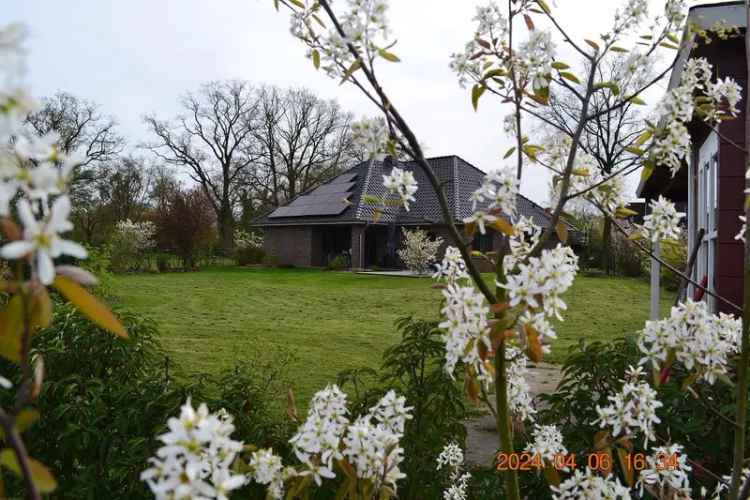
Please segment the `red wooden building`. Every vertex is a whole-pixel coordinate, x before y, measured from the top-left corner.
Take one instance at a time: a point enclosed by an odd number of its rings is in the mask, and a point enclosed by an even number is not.
[[[676,202],[680,211],[685,212],[688,226],[688,249],[700,245],[698,256],[692,272],[692,278],[699,283],[705,280],[709,289],[739,305],[743,304],[743,244],[735,238],[741,227],[739,216],[743,214],[745,176],[744,153],[738,147],[745,148],[745,101],[747,94],[747,68],[743,33],[746,26],[745,4],[741,1],[695,5],[690,10],[688,21],[708,31],[718,23],[739,28],[741,34],[724,40],[710,34],[711,41],[707,43],[700,35],[683,40],[669,83],[670,90],[679,84],[685,62],[690,58],[704,57],[714,66],[714,78],[732,77],[743,88],[742,101],[738,106],[742,113],[737,118],[721,123],[718,127],[718,133],[699,120],[695,120],[689,127],[692,145],[691,156],[673,179],[667,167],[657,167],[651,177],[639,186],[638,195],[648,200],[663,195]],[[714,311],[735,312],[725,304],[705,294],[704,298]],[[689,286],[688,297],[695,294],[695,287]],[[706,235],[698,242],[698,235],[702,228]],[[659,313],[652,310],[652,317],[658,317]]]

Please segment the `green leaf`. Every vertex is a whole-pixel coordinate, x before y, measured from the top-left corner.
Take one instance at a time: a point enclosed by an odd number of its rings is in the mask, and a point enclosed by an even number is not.
[[[653,129],[649,129],[644,132],[638,137],[634,143],[635,145],[640,146],[641,146],[647,142],[653,135]]]
[[[612,93],[612,94],[616,96],[620,94],[620,90],[619,86],[616,82],[612,81],[604,81],[606,82],[601,82],[594,85],[595,90],[605,89],[609,89]]]
[[[659,44],[661,47],[677,50],[679,49],[679,46],[668,42],[663,42]]]
[[[613,46],[609,49],[615,52],[620,52],[622,53],[629,52],[629,50],[618,46]]]
[[[279,11],[279,0],[273,0],[275,10],[278,11]]]
[[[549,102],[549,96],[550,94],[549,87],[542,88],[536,89],[535,88],[534,93],[535,100],[539,103],[546,106]]]
[[[304,10],[305,8],[305,4],[300,0],[286,0],[288,1],[299,8]]]
[[[312,53],[312,59],[314,66],[316,70],[320,68],[320,55],[318,50],[313,48]]]
[[[580,85],[580,80],[573,74],[569,72],[560,72],[560,76],[575,83],[579,83]]]
[[[25,432],[28,429],[39,419],[40,415],[38,411],[33,409],[23,409],[18,415],[15,420],[15,426],[18,432],[21,433]]]
[[[0,356],[17,363],[20,361],[21,347],[21,338],[23,330],[23,300],[20,294],[15,294],[0,312]]]
[[[596,51],[598,52],[600,50],[600,46],[595,42],[589,39],[584,39],[584,41]]]
[[[655,166],[653,162],[647,161],[648,162],[644,162],[644,166],[642,171],[641,174],[641,182],[644,182],[648,180],[654,172]]]
[[[560,70],[564,70],[569,68],[570,66],[563,62],[556,61],[551,64],[551,66],[555,69]]]
[[[537,3],[540,7],[545,13],[549,14],[551,11],[546,1],[544,0],[537,0]]]
[[[503,77],[507,75],[507,73],[505,69],[499,68],[495,68],[493,69],[488,71],[483,75],[482,79],[485,80],[495,77]]]
[[[638,214],[636,211],[623,207],[619,207],[615,212],[615,214],[614,214],[616,218],[625,218],[637,215]]]
[[[634,104],[639,105],[646,105],[646,102],[642,99],[636,95],[635,95],[626,99],[626,101],[628,101]]]
[[[354,73],[355,72],[361,68],[361,64],[360,59],[356,59],[347,70],[344,75],[340,83],[340,85],[346,82]]]
[[[634,146],[630,146],[625,148],[626,151],[639,156],[643,154],[644,152],[642,149]]]
[[[515,152],[516,148],[517,147],[510,147],[506,152],[503,157],[503,159],[507,159],[509,157]]]
[[[79,311],[86,316],[94,323],[98,326],[114,334],[124,338],[128,337],[126,330],[114,314],[103,304],[95,297],[79,284],[63,276],[57,276],[52,285]]]
[[[28,463],[32,478],[33,483],[41,493],[49,493],[53,491],[57,488],[57,483],[51,472],[41,463],[31,458],[28,458]],[[19,477],[23,477],[22,472],[14,451],[9,448],[5,448],[0,453],[0,464],[15,474]]]
[[[396,55],[381,48],[382,49],[378,49],[378,52],[381,57],[386,60],[392,62],[400,62],[400,60]]]
[[[471,96],[472,106],[476,112],[478,108],[478,103],[480,98],[486,90],[485,85],[475,84],[472,89]]]
[[[540,146],[528,144],[523,146],[522,150],[528,157],[534,161],[536,161],[537,157],[536,158],[537,153],[543,150],[544,149]]]
[[[567,243],[568,239],[568,229],[566,224],[560,219],[557,224],[555,229],[560,242]]]

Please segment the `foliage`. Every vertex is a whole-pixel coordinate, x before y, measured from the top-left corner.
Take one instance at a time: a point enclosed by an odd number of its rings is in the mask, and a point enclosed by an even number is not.
[[[183,261],[184,270],[195,270],[198,253],[205,249],[216,239],[215,224],[215,216],[210,201],[199,188],[195,188],[185,191],[178,188],[169,193],[166,205],[156,216],[160,247],[173,249]]]
[[[261,234],[252,232],[248,232],[241,229],[236,229],[234,233],[234,255],[235,259],[239,265],[260,264],[265,257],[265,252],[263,249],[263,238]]]
[[[398,254],[401,259],[409,270],[419,274],[424,274],[428,271],[431,264],[435,262],[438,250],[443,243],[443,239],[439,237],[431,239],[425,231],[420,229],[410,230],[403,228],[404,248],[398,250]]]
[[[687,264],[688,254],[687,243],[687,239],[684,234],[679,241],[663,241],[660,246],[661,251],[660,255],[663,260],[674,267],[680,270],[684,270]],[[661,285],[671,291],[676,291],[680,285],[681,278],[668,269],[663,264],[660,268],[660,275]],[[650,273],[651,263],[650,257],[646,255],[641,255],[641,266],[646,274]]]
[[[349,261],[346,255],[341,254],[337,255],[327,262],[326,269],[329,270],[341,271],[349,267]]]
[[[463,422],[468,414],[461,384],[450,377],[443,368],[444,348],[437,322],[404,317],[396,320],[396,327],[401,334],[400,341],[385,350],[379,372],[366,368],[342,371],[339,375],[339,384],[353,384],[355,396],[354,408],[368,408],[386,392],[392,390],[404,395],[411,406],[413,418],[407,422],[404,436],[401,440],[405,457],[401,470],[407,475],[399,484],[399,498],[409,499],[436,498],[440,496],[440,484],[435,481],[435,460],[447,442],[454,441],[463,444],[466,434]]]
[[[134,222],[129,219],[118,221],[110,241],[112,270],[116,272],[138,271],[142,270],[146,259],[146,252],[155,246],[155,239],[156,227],[151,221]]]
[[[157,341],[158,332],[154,322],[124,311],[119,312],[130,336],[128,342],[104,334],[69,306],[61,306],[56,310],[54,325],[34,338],[34,353],[44,356],[47,376],[36,406],[43,416],[29,432],[27,441],[31,454],[48,464],[58,477],[60,498],[150,498],[139,476],[157,443],[154,435],[163,429],[167,417],[175,413],[188,396],[217,408],[225,407],[235,415],[238,429],[244,435],[258,438],[283,450],[289,430],[280,414],[278,395],[285,391],[285,368],[290,356],[280,352],[279,365],[260,362],[254,357],[247,357],[242,366],[215,374],[196,376],[189,379],[176,378],[171,365]]]

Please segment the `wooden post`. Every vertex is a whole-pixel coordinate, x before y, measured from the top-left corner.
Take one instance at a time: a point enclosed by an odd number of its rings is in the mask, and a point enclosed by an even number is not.
[[[660,317],[660,264],[658,260],[652,257],[651,262],[651,280],[650,289],[651,293],[650,310],[650,320],[658,320]],[[660,244],[657,240],[653,247],[653,252],[656,257],[660,257]]]

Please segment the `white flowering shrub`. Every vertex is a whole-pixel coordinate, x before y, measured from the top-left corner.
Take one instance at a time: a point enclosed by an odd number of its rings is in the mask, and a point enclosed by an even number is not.
[[[430,238],[426,231],[420,229],[410,230],[403,228],[403,248],[398,250],[398,256],[404,263],[409,270],[418,274],[426,274],[436,259],[438,250],[443,243],[443,239],[439,237],[434,238]]]
[[[128,219],[117,222],[110,242],[112,250],[111,261],[114,271],[136,271],[141,270],[145,261],[147,252],[155,247],[156,243],[154,238],[156,234],[156,225],[150,221],[134,222]]]
[[[236,248],[239,250],[243,250],[251,248],[256,249],[263,249],[263,237],[261,234],[254,232],[250,232],[240,229],[236,229],[233,236]]]

